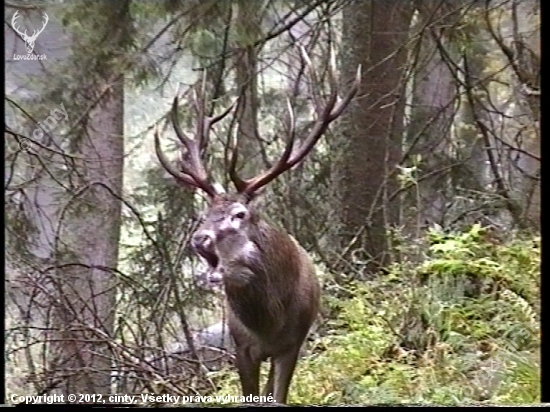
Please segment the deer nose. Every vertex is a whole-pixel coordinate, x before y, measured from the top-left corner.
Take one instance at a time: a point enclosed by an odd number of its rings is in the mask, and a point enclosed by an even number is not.
[[[214,246],[215,236],[214,232],[207,230],[203,230],[205,231],[200,231],[195,233],[192,237],[191,243],[193,248],[200,251],[206,251],[213,252]]]

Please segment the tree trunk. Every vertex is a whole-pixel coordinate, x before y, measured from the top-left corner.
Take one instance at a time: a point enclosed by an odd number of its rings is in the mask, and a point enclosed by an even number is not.
[[[474,101],[470,101],[465,94],[461,99],[458,114],[458,126],[456,132],[456,136],[463,149],[461,150],[464,161],[464,167],[459,170],[460,176],[460,182],[455,182],[455,186],[459,185],[465,188],[473,190],[480,193],[487,189],[489,179],[487,167],[486,146],[475,119],[488,123],[488,115],[482,103],[486,103],[486,99],[480,98]],[[486,63],[484,57],[489,51],[478,35],[471,33],[471,49],[468,53],[468,75],[475,79],[482,79]],[[488,82],[484,82],[484,87],[486,87]]]
[[[55,345],[59,356],[55,363],[55,370],[69,376],[63,382],[62,393],[110,393],[111,351],[105,340],[113,336],[114,324],[116,281],[114,270],[117,266],[121,219],[121,203],[118,197],[122,194],[123,150],[123,85],[121,80],[111,84],[111,90],[102,99],[102,104],[91,111],[87,130],[88,136],[83,139],[78,151],[83,160],[78,167],[85,177],[78,197],[68,205],[60,236],[63,240],[64,256],[59,258],[64,261],[66,266],[58,271],[58,297],[61,303],[54,312],[59,329],[60,344]]]
[[[425,0],[419,3],[418,19],[412,31],[419,36],[412,53],[413,70],[412,95],[410,121],[407,131],[406,147],[407,153],[406,164],[417,168],[412,178],[415,182],[404,196],[403,223],[406,227],[416,226],[416,231],[421,226],[435,222],[441,223],[446,206],[445,189],[449,180],[442,178],[450,172],[446,167],[451,161],[449,154],[451,143],[450,131],[455,115],[455,104],[457,96],[457,86],[455,81],[456,69],[441,54],[440,47],[444,47],[449,56],[454,59],[456,54],[452,52],[445,27],[454,27],[461,12],[450,13],[449,7],[456,11],[456,4],[446,8],[440,1]],[[442,172],[432,173],[438,170]]]
[[[408,2],[396,1],[375,1],[351,2],[345,6],[343,13],[343,79],[345,84],[349,84],[355,76],[358,64],[362,64],[362,77],[359,95],[343,115],[341,123],[341,135],[332,147],[335,154],[333,185],[335,197],[334,220],[338,222],[335,232],[342,254],[336,261],[365,264],[368,272],[373,273],[389,262],[389,242],[387,229],[399,221],[399,202],[396,196],[392,201],[387,201],[388,196],[397,191],[396,165],[400,161],[403,129],[404,99],[404,84],[403,77],[406,58],[405,44],[407,39],[412,10]]]
[[[77,42],[72,42],[56,21],[51,21],[44,35],[53,34],[42,50],[48,57],[34,73],[27,70],[33,65],[19,64],[13,72],[33,78],[34,82],[19,84],[23,99],[29,106],[34,120],[29,138],[23,140],[31,143],[23,148],[16,171],[29,174],[16,191],[22,200],[19,205],[33,231],[22,230],[21,222],[11,222],[10,234],[16,239],[25,243],[25,247],[15,251],[14,262],[9,265],[17,279],[13,295],[23,314],[14,330],[21,329],[25,337],[26,382],[31,382],[34,388],[20,387],[27,395],[53,392],[66,394],[93,393],[109,393],[112,367],[109,347],[105,344],[105,337],[112,337],[115,305],[114,274],[109,269],[116,269],[121,218],[119,197],[122,192],[123,138],[123,89],[114,55],[106,58],[108,47],[98,48],[93,42],[108,39],[108,45],[119,51],[118,44],[121,22],[120,6],[110,2],[85,3],[81,9],[70,9],[70,13],[90,13],[79,24],[95,24],[104,18],[105,36],[100,36],[91,30],[75,35]]]
[[[539,229],[540,225],[541,207],[540,183],[541,173],[540,148],[540,2],[529,0],[520,2],[516,0],[512,3],[512,13],[513,59],[516,65],[516,83],[514,92],[517,104],[513,113],[519,122],[521,150],[513,154],[515,165],[511,168],[512,186],[515,190],[514,195],[522,205],[522,218],[528,226]],[[518,145],[517,134],[509,137],[509,144]]]
[[[121,222],[121,201],[123,182],[124,144],[123,78],[120,74],[117,61],[127,38],[127,5],[114,2],[99,2],[89,6],[90,18],[83,21],[83,25],[97,24],[97,19],[103,20],[105,33],[90,38],[91,46],[84,41],[73,47],[101,48],[102,53],[91,58],[87,63],[95,68],[83,75],[79,89],[85,103],[97,102],[85,114],[84,125],[72,142],[71,152],[76,156],[72,159],[70,180],[74,189],[60,216],[60,226],[56,246],[56,268],[49,274],[54,284],[56,301],[52,313],[53,323],[50,370],[58,382],[57,390],[65,394],[107,394],[111,392],[112,353],[109,341],[113,339],[116,304],[117,267]],[[109,43],[93,43],[109,37]]]
[[[261,149],[258,128],[258,110],[259,106],[258,93],[258,48],[254,44],[256,40],[260,38],[262,17],[261,12],[263,2],[255,0],[239,0],[237,4],[237,16],[236,29],[238,34],[237,41],[238,52],[235,59],[236,82],[241,94],[244,98],[238,114],[239,118],[238,127],[238,145],[240,161],[239,166],[239,173],[246,177],[256,174],[260,166],[259,155]]]

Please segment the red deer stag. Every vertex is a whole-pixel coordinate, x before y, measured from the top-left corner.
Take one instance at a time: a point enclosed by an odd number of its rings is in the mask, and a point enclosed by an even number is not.
[[[160,149],[158,133],[155,133],[155,148],[161,165],[183,185],[204,191],[211,200],[200,226],[192,236],[191,246],[223,280],[226,298],[229,331],[234,340],[236,349],[236,363],[244,396],[259,394],[259,370],[262,361],[271,358],[271,367],[263,396],[272,395],[277,403],[285,403],[300,349],[318,313],[320,301],[320,288],[312,260],[292,236],[272,226],[262,219],[251,201],[259,189],[300,162],[313,147],[329,126],[344,110],[358,91],[360,80],[360,67],[356,79],[343,99],[339,99],[334,72],[334,59],[332,55],[329,73],[330,95],[324,107],[316,93],[315,103],[316,119],[309,133],[298,148],[294,148],[295,142],[293,109],[289,103],[289,130],[288,143],[279,161],[268,170],[251,179],[243,180],[236,173],[237,151],[234,145],[228,173],[237,190],[236,194],[225,194],[221,188],[210,181],[201,158],[208,145],[208,135],[212,125],[227,116],[233,105],[218,116],[205,117],[204,98],[193,98],[199,116],[195,140],[181,130],[177,118],[178,102],[176,97],[172,109],[171,118],[176,134],[184,147],[179,170],[172,166]],[[316,76],[305,50],[301,48],[303,60],[309,68],[313,81],[316,82]]]

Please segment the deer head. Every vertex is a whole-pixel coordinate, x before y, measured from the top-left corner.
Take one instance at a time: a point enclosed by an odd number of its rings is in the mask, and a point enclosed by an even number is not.
[[[236,216],[244,216],[245,220],[240,223],[236,220],[218,226],[218,230],[222,232],[227,228],[247,223],[248,204],[261,189],[273,180],[302,161],[329,127],[330,123],[340,116],[357,92],[360,82],[360,66],[357,71],[357,76],[350,89],[343,99],[338,99],[337,84],[334,72],[335,63],[334,54],[331,52],[329,75],[330,95],[324,106],[315,92],[315,112],[317,117],[307,137],[296,148],[295,121],[293,108],[288,101],[289,121],[287,145],[280,159],[269,169],[252,178],[244,180],[236,173],[238,154],[236,143],[233,139],[233,149],[228,173],[236,189],[236,195],[227,195],[220,186],[211,183],[201,159],[207,148],[209,132],[213,125],[228,115],[235,106],[235,102],[218,116],[206,117],[204,100],[198,98],[194,92],[194,105],[198,113],[198,119],[195,135],[197,140],[183,132],[178,121],[178,98],[174,99],[171,114],[172,123],[177,136],[183,146],[183,150],[180,164],[181,170],[175,169],[161,151],[158,133],[155,133],[155,150],[162,165],[182,186],[202,190],[210,199],[212,205],[211,212],[217,221],[221,212],[219,205],[224,205],[222,210],[237,210]],[[203,231],[199,229],[194,237],[193,245],[199,253],[209,250],[210,242],[201,236]],[[318,81],[310,60],[304,48],[300,48],[303,62],[309,67],[313,81]]]
[[[34,30],[31,36],[27,35],[27,29],[23,32],[20,31],[19,27],[17,27],[17,20],[19,11],[16,11],[12,18],[12,26],[14,30],[18,33],[25,42],[27,54],[32,54],[35,44],[35,42],[38,36],[45,28],[49,20],[48,15],[44,12],[44,19],[42,28],[39,30]]]
[[[264,395],[273,394],[277,402],[284,403],[295,366],[299,350],[318,312],[320,289],[312,262],[305,250],[288,234],[266,223],[259,215],[252,200],[261,188],[302,161],[334,120],[340,116],[357,92],[360,82],[360,68],[350,89],[342,99],[338,98],[334,56],[331,52],[329,73],[330,94],[325,103],[313,92],[316,118],[310,131],[300,144],[296,143],[294,110],[288,103],[288,129],[287,144],[280,158],[271,168],[249,179],[241,179],[236,170],[238,155],[236,141],[233,140],[228,173],[236,189],[236,193],[228,194],[210,181],[201,159],[208,146],[208,135],[212,126],[230,113],[235,103],[218,115],[206,117],[204,100],[194,95],[194,105],[199,115],[194,139],[182,131],[177,118],[178,100],[174,100],[170,117],[177,136],[184,148],[179,169],[173,167],[160,149],[159,135],[155,132],[155,150],[162,166],[183,186],[202,190],[211,200],[200,226],[192,236],[191,246],[223,280],[228,308],[229,330],[235,341],[237,366],[244,395],[257,395],[259,390],[259,364],[269,356],[273,362]],[[302,47],[302,64],[307,65],[315,85],[317,77],[306,52]]]

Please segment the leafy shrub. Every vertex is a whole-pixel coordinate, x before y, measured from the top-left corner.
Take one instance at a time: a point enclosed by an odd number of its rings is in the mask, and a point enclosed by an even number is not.
[[[289,395],[289,402],[305,404],[343,404],[415,403],[454,404],[486,401],[492,403],[528,403],[538,401],[540,365],[538,356],[540,344],[539,315],[540,311],[539,290],[540,239],[515,235],[505,242],[500,241],[478,225],[463,233],[445,233],[433,231],[428,234],[429,246],[421,263],[414,264],[405,260],[374,280],[326,286],[323,305],[330,317],[324,320],[323,334],[308,346],[308,354],[298,364]],[[240,390],[236,373],[231,373],[222,388],[223,393],[236,394]],[[265,379],[268,369],[266,364],[261,372]]]

